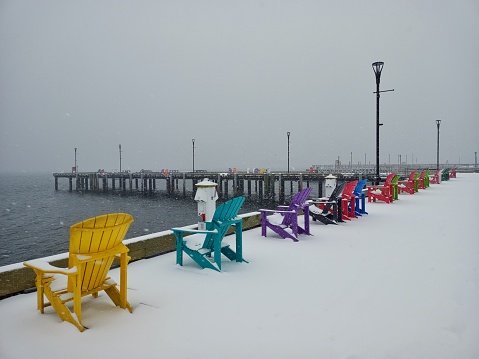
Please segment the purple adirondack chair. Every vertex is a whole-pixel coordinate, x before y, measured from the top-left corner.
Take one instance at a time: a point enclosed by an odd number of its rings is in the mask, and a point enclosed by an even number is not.
[[[288,207],[281,206],[276,210],[260,209],[262,229],[262,236],[266,237],[267,228],[269,228],[278,234],[283,238],[290,238],[297,243],[299,234],[305,234],[310,235],[309,226],[309,204],[307,201],[312,190],[313,189],[308,187],[300,191],[293,196]],[[304,214],[304,228],[298,224],[298,213],[302,210]],[[276,222],[272,219],[279,216],[267,216],[268,213],[280,214],[282,219],[283,220]]]

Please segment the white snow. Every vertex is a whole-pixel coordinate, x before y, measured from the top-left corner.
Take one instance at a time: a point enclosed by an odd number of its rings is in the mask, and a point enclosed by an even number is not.
[[[274,359],[289,358],[405,358],[410,359],[479,358],[479,243],[477,206],[479,202],[479,175],[458,173],[457,177],[412,195],[403,194],[392,204],[368,203],[366,209],[370,214],[336,226],[311,223],[312,236],[300,235],[300,242],[282,239],[270,230],[264,239],[259,228],[243,232],[243,254],[248,263],[231,262],[224,257],[221,273],[208,269],[203,270],[185,254],[183,267],[175,265],[175,253],[131,263],[128,272],[128,297],[134,313],[115,307],[104,292],[96,299],[89,297],[83,299],[83,324],[90,329],[80,333],[73,325],[61,321],[51,307],[41,314],[36,310],[36,292],[0,300],[0,359],[46,358],[84,358],[85,354],[99,358],[190,358],[199,359],[270,358]],[[118,269],[111,271],[112,278],[119,282]],[[234,243],[234,236],[228,236],[227,242]]]

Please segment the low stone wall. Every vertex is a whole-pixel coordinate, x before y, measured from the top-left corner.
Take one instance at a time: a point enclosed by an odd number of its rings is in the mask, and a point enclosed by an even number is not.
[[[174,251],[176,250],[175,236],[171,230],[165,231],[125,240],[124,242],[130,249],[129,255],[132,261],[149,258]],[[34,272],[31,268],[24,267],[23,262],[0,267],[0,299],[35,289],[35,277]],[[243,218],[243,230],[251,229],[260,226],[260,215],[258,211],[245,214],[239,216]],[[49,257],[41,258],[54,266],[66,268],[68,265],[68,252]],[[234,229],[231,228],[227,235],[234,233]],[[191,225],[190,228],[197,228],[197,225]]]

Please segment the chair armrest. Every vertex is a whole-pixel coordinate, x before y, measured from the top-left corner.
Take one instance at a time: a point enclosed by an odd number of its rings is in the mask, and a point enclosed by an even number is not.
[[[129,250],[127,246],[122,243],[108,250],[98,252],[94,253],[80,254],[71,254],[70,258],[72,259],[71,265],[76,265],[80,263],[87,262],[95,261],[96,260],[113,256],[117,256],[128,252]]]
[[[367,186],[367,191],[379,189],[383,189],[391,187],[389,184],[384,184],[386,185],[379,185]]]
[[[310,204],[329,204],[329,203],[333,204],[337,204],[337,201],[333,201],[325,200],[317,199],[319,200],[312,200],[307,202]]]
[[[264,212],[279,213],[296,213],[296,211],[278,210],[262,209],[257,210],[260,212]]]
[[[45,261],[39,260],[34,260],[30,261],[24,262],[24,265],[37,271],[39,271],[45,273],[60,274],[69,275],[76,274],[77,272],[77,268],[75,267],[68,269],[70,268],[62,268],[56,267],[52,265]]]
[[[216,230],[200,230],[181,228],[172,228],[171,230],[174,232],[194,233],[210,234],[211,233],[217,234],[219,232],[215,229]]]

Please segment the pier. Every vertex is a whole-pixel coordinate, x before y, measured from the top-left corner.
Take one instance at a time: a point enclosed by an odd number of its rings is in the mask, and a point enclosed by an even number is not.
[[[166,193],[170,195],[181,195],[185,197],[194,195],[196,183],[201,181],[205,178],[218,183],[217,189],[219,198],[223,199],[243,195],[261,200],[283,202],[286,196],[305,187],[313,187],[314,191],[318,197],[322,196],[324,179],[329,173],[302,173],[296,172],[286,173],[282,172],[274,173],[229,173],[207,172],[175,172],[166,174],[161,172],[148,172],[131,173],[125,172],[104,172],[54,173],[56,191],[61,189],[60,181],[64,179],[68,182],[68,191],[75,191],[101,193],[149,194],[154,193]],[[360,178],[372,179],[375,174],[371,173],[341,173],[333,174],[341,181],[348,181]]]
[[[259,201],[270,201],[283,203],[286,198],[305,187],[312,187],[314,197],[322,197],[324,190],[324,178],[330,174],[337,177],[338,181],[346,181],[359,180],[365,178],[371,183],[375,177],[375,166],[325,166],[314,166],[309,170],[302,172],[274,172],[254,173],[244,172],[232,173],[200,171],[190,172],[171,171],[167,172],[156,172],[143,170],[139,172],[102,172],[53,173],[55,180],[55,190],[62,190],[99,193],[115,193],[147,195],[157,193],[162,193],[186,197],[195,195],[195,184],[206,178],[217,183],[218,197],[223,200],[240,195],[253,198]],[[386,177],[387,173],[394,172],[403,176],[407,177],[412,170],[434,169],[436,165],[428,164],[420,165],[387,165],[381,166],[380,171]],[[458,171],[469,172],[477,171],[477,166],[458,167]],[[68,181],[67,188],[59,184],[63,180]]]

